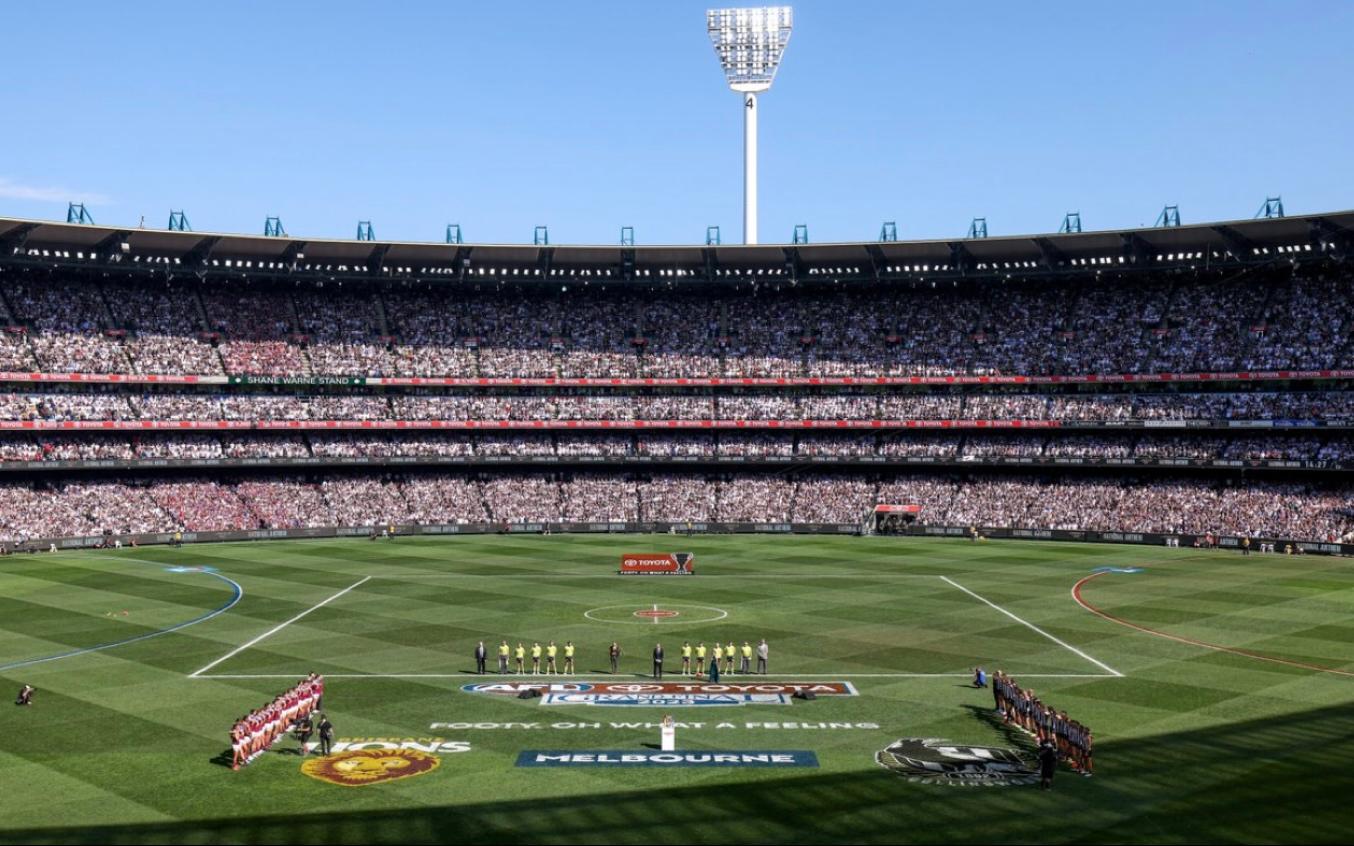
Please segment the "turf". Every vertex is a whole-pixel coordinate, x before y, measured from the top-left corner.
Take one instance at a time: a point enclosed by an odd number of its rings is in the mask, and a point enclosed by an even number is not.
[[[0,558],[0,684],[37,686],[35,706],[0,708],[0,842],[692,842],[1345,841],[1354,737],[1354,573],[1349,561],[1103,545],[841,537],[494,536],[427,539],[268,542]],[[772,649],[770,678],[850,680],[861,695],[793,704],[683,710],[679,746],[694,749],[801,749],[815,751],[820,767],[793,771],[685,769],[520,769],[513,764],[524,749],[638,749],[657,740],[654,729],[610,726],[659,720],[663,710],[558,706],[465,692],[474,642],[572,640],[579,645],[579,679],[606,679],[606,645],[615,638],[626,648],[621,675],[638,679],[655,640],[664,641],[671,671],[681,641],[764,639]],[[901,736],[1010,747],[1028,743],[990,720],[991,694],[970,689],[963,675],[976,664],[1005,670],[1097,732],[1097,776],[1087,780],[1063,771],[1049,794],[1029,786],[977,789],[913,783],[876,765],[873,754]],[[291,739],[238,774],[221,762],[230,721],[312,669],[329,675],[326,706],[340,737],[446,738],[470,744],[425,776],[354,789],[303,776]],[[620,552],[694,550],[698,576],[677,578],[614,576]],[[1071,586],[1100,567],[1131,567],[1086,582],[1081,597],[1108,614],[1158,632],[1292,662],[1276,663],[1159,637],[1094,615],[1073,601]],[[748,722],[875,724],[877,729],[749,728]],[[655,625],[630,613],[656,604],[683,614]],[[437,722],[523,724],[512,728],[432,729]],[[155,633],[229,607],[222,613],[168,634]],[[11,666],[138,638],[100,651]],[[218,574],[172,571],[178,565],[215,568]],[[246,649],[238,648],[303,614]]]

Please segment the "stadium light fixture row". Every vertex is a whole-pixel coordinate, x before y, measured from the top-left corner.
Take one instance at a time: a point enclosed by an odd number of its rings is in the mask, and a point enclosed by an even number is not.
[[[460,273],[493,279],[543,277],[608,280],[621,276],[621,271],[614,267],[541,269],[532,267],[471,268],[468,261],[459,267],[416,267],[400,265],[380,268],[384,275],[421,275],[442,276]],[[1236,261],[1243,257],[1231,251],[1214,249],[1149,255],[1141,257],[1114,254],[1068,258],[1060,266],[1097,269],[1142,261],[1160,263],[1193,262],[1201,260]],[[750,279],[787,276],[794,271],[776,267],[746,268],[634,268],[625,278],[719,278]],[[38,259],[121,262],[127,260],[138,266],[182,266],[182,259],[177,257],[134,255],[114,252],[104,257],[96,253],[61,249],[16,246],[11,249],[12,255]],[[372,270],[364,264],[321,264],[236,258],[205,260],[202,265],[231,271],[258,270],[367,274]],[[1248,255],[1258,257],[1274,254],[1289,256],[1337,250],[1338,244],[1323,241],[1318,244],[1300,243],[1252,247]],[[1043,262],[1030,260],[975,263],[974,270],[989,272],[1039,270],[1046,268]],[[887,274],[949,272],[955,269],[950,263],[884,266],[881,271]],[[863,273],[860,266],[809,267],[806,274],[834,279]],[[305,258],[298,252],[296,259]]]

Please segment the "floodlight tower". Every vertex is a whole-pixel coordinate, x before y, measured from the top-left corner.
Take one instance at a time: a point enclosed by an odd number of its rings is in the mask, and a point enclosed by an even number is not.
[[[757,244],[757,95],[770,89],[792,31],[792,9],[787,6],[769,7],[717,9],[707,10],[707,30],[731,89],[743,96],[744,133],[744,244]]]

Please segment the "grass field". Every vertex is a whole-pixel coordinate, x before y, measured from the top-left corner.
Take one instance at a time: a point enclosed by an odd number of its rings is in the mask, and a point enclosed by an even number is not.
[[[25,681],[38,689],[34,707],[0,707],[0,842],[692,842],[1345,841],[1354,754],[1354,568],[1348,560],[1053,543],[834,537],[491,537],[258,543],[0,558],[0,678],[9,696]],[[527,749],[642,749],[658,731],[610,725],[658,721],[664,709],[558,705],[466,692],[474,642],[577,642],[580,680],[608,680],[605,646],[614,638],[626,648],[622,677],[638,681],[656,639],[664,642],[671,674],[682,640],[769,640],[771,680],[849,680],[860,695],[778,705],[677,709],[680,748],[703,750],[811,750],[820,766],[786,771],[711,768],[539,769],[514,766]],[[1049,794],[1030,786],[962,788],[912,782],[875,764],[874,754],[902,736],[1016,748],[1029,742],[991,721],[991,694],[966,685],[975,664],[1001,669],[1097,731],[1097,775],[1089,780],[1063,770]],[[422,776],[349,789],[304,776],[291,739],[239,773],[221,762],[232,720],[312,670],[327,674],[326,710],[344,738],[442,738],[470,745]],[[620,552],[694,550],[698,575],[687,578],[614,576]],[[682,613],[655,623],[631,613],[654,605]],[[433,729],[433,723],[518,724],[511,728]],[[805,728],[822,722],[878,728]]]

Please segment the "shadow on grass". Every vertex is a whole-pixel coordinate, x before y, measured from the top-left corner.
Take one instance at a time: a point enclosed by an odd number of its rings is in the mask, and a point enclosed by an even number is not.
[[[996,713],[995,709],[972,705],[962,706],[967,710],[977,719],[985,724],[993,731],[998,734],[1006,745],[1021,748],[1031,752],[1035,750],[1037,745],[1034,739],[1016,727],[1007,723]]]
[[[234,761],[233,752],[229,747],[210,759],[209,763],[213,765],[228,768],[232,768]]]
[[[133,825],[0,831],[0,843],[436,843],[664,843],[1113,842],[1347,842],[1350,826],[1349,797],[1354,784],[1354,710],[1329,708],[1222,727],[1101,744],[1096,779],[1060,779],[1049,794],[1030,787],[968,789],[916,784],[867,763],[852,772],[789,776],[748,771],[699,785],[625,790],[581,796],[547,796],[548,779],[533,780],[531,799],[327,814],[295,814]],[[988,723],[995,739],[1022,746],[1029,739],[996,723],[991,713],[974,706],[975,717]]]

